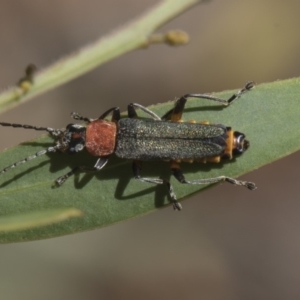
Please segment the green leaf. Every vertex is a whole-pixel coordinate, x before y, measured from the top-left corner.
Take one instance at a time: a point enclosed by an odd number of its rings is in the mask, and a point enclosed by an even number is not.
[[[0,216],[50,209],[61,209],[74,207],[84,212],[84,216],[53,225],[34,229],[0,234],[0,242],[6,242],[32,240],[52,237],[105,226],[153,211],[168,204],[167,190],[165,186],[158,186],[137,181],[132,179],[131,162],[117,158],[113,156],[103,170],[95,174],[81,174],[70,179],[60,188],[52,188],[54,180],[76,166],[81,165],[93,166],[97,158],[84,153],[73,156],[53,153],[33,160],[10,171],[0,176]],[[182,164],[182,168],[188,180],[213,177],[223,175],[236,177],[253,170],[298,150],[300,146],[299,132],[300,124],[300,107],[299,103],[300,87],[300,79],[292,79],[258,86],[244,95],[229,107],[225,108],[206,100],[192,99],[188,101],[186,110],[183,116],[185,120],[194,119],[198,121],[208,120],[212,123],[221,123],[245,134],[251,145],[247,152],[235,160],[217,164]],[[36,140],[5,151],[1,154],[0,168],[5,167],[52,144],[50,137],[43,137]],[[168,162],[145,162],[143,166],[143,176],[170,178]],[[206,187],[200,186],[183,185],[171,178],[174,190],[180,200]],[[153,111],[161,115],[173,106],[173,102],[169,102],[150,107]],[[216,94],[225,99],[232,95],[233,91]],[[254,192],[244,189],[245,193],[259,193],[259,189]]]

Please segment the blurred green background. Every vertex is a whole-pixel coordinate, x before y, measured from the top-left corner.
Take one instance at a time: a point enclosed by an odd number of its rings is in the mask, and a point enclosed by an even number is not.
[[[183,211],[177,214],[169,207],[143,217],[98,230],[42,241],[0,246],[0,299],[200,299],[211,300],[232,299],[299,299],[300,255],[299,221],[300,204],[298,190],[300,154],[296,154],[246,175],[243,179],[256,182],[259,189],[253,192],[223,184],[185,201]],[[241,88],[248,79],[259,83],[300,76],[299,0],[274,1],[268,0],[259,1],[215,0],[197,6],[172,21],[160,30],[181,29],[189,33],[191,41],[187,46],[175,48],[159,45],[125,55],[70,83],[2,115],[0,120],[44,126],[63,127],[70,122],[69,112],[76,111],[86,116],[97,117],[110,107],[119,106],[123,112],[129,102],[136,102],[146,105],[167,101],[190,92],[212,92]],[[10,1],[1,0],[0,5],[0,38],[1,44],[0,67],[0,80],[2,89],[15,83],[21,76],[26,65],[31,62],[42,68],[136,17],[159,1],[116,0]],[[7,148],[37,136],[37,132],[1,128],[1,149]],[[245,122],[251,122],[251,111]],[[200,115],[198,120],[205,119],[205,115]],[[175,188],[180,184],[173,181]]]

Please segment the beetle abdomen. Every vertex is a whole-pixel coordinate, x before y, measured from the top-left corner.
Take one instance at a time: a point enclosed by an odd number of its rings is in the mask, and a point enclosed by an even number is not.
[[[115,151],[116,155],[122,158],[137,160],[152,160],[185,159],[193,159],[217,156],[222,155],[226,146],[226,127],[222,125],[209,125],[185,123],[158,121],[150,120],[128,119],[121,119],[118,123],[117,142]]]

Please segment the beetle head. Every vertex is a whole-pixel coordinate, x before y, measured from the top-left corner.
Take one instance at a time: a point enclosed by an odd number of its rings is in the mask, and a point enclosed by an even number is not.
[[[61,135],[58,140],[57,144],[60,150],[65,153],[70,154],[75,154],[81,151],[85,146],[86,127],[76,124],[71,124],[67,125],[66,129]]]

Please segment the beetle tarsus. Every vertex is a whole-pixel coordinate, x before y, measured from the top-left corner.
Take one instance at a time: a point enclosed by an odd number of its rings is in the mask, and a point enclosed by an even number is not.
[[[64,176],[62,176],[58,177],[55,181],[55,185],[57,186],[60,186],[64,184],[68,177]]]
[[[173,201],[173,209],[176,210],[181,211],[182,209],[182,205],[176,200],[177,201]]]
[[[246,187],[250,190],[256,190],[257,188],[258,187],[254,184],[256,183],[251,182],[247,182]]]
[[[256,187],[255,183],[246,181],[242,181],[227,177],[224,176],[224,180],[230,183],[235,185],[244,186],[250,190],[253,190],[257,189],[257,185]]]
[[[250,90],[254,88],[255,86],[255,82],[253,81],[248,81],[247,83],[246,81],[245,88],[245,89],[249,91]]]

